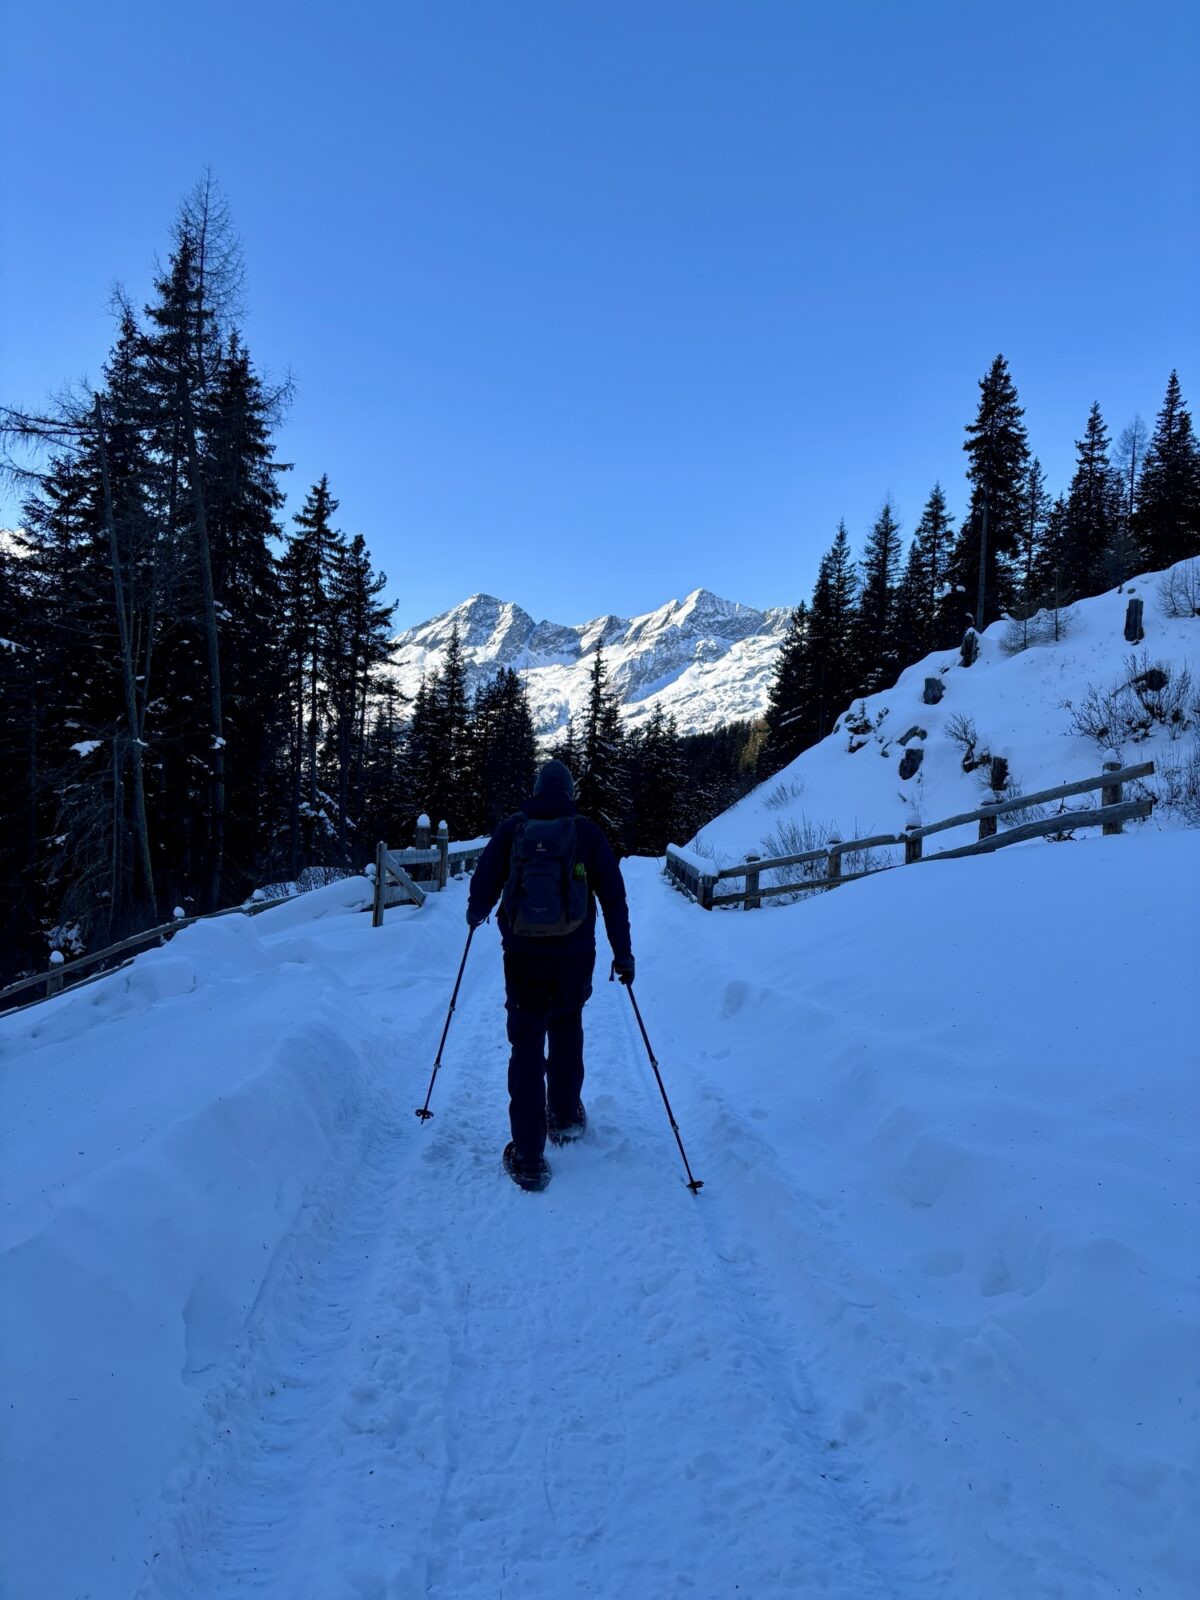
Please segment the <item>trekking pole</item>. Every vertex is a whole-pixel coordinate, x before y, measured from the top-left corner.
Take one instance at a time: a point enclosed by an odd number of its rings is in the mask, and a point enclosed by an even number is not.
[[[424,1106],[416,1110],[417,1117],[424,1121],[434,1116],[429,1107],[435,1081],[441,1065],[442,1054],[455,1008],[475,929],[473,925],[469,930],[466,944],[456,980],[431,1077]]]
[[[634,1012],[663,1101],[670,1124],[680,1151],[687,1176],[687,1186],[694,1195],[705,1185],[693,1176],[678,1126],[674,1117],[657,1060],[654,1055],[631,983],[626,986]],[[609,976],[611,982],[615,978],[615,962]]]

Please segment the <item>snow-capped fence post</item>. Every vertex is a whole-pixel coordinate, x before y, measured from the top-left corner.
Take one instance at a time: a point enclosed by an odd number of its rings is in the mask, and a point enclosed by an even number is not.
[[[827,852],[826,879],[829,884],[835,884],[841,880],[841,848],[842,841],[839,835],[835,834],[827,840]]]
[[[746,894],[744,904],[745,910],[761,908],[759,870],[757,866],[749,866],[745,876]],[[760,856],[756,853],[746,853],[745,859],[748,864],[759,862]]]
[[[449,871],[449,829],[447,821],[441,820],[438,825],[436,840],[436,846],[438,853],[437,876],[437,887],[439,891],[444,890],[448,881]]]
[[[65,958],[60,950],[55,949],[50,953],[50,973],[46,981],[46,994],[47,998],[61,992],[63,985],[63,976],[61,970],[65,962]]]
[[[423,813],[417,819],[414,837],[414,847],[419,850],[426,850],[430,848],[431,838],[431,824],[429,816]]]
[[[1118,806],[1123,803],[1123,783],[1119,781],[1105,785],[1101,791],[1101,807]],[[1102,771],[1106,774],[1120,772],[1122,765],[1115,752],[1110,752],[1102,765]],[[1123,821],[1118,817],[1104,823],[1102,827],[1102,835],[1115,835],[1123,833]]]
[[[906,827],[904,833],[904,864],[912,864],[918,862],[922,859],[923,840],[918,831],[920,824],[916,822],[910,822]]]

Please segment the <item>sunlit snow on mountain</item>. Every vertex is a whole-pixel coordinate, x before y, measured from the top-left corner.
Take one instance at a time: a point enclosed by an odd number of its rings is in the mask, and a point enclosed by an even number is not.
[[[607,615],[576,626],[535,620],[518,605],[478,593],[446,613],[397,635],[392,650],[399,686],[406,695],[415,695],[422,676],[441,665],[455,622],[459,628],[468,665],[470,690],[501,667],[510,666],[524,678],[538,731],[547,735],[564,726],[570,713],[583,710],[594,649],[600,643],[628,722],[636,725],[658,706],[676,717],[681,733],[708,731],[730,721],[759,715],[765,710],[768,682],[789,616],[786,608],[758,609],[721,598],[704,589],[696,589],[682,601],[672,600],[653,612],[631,618]]]

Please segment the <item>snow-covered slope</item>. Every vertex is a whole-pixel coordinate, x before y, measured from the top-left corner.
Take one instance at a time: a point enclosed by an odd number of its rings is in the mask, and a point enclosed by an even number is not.
[[[1200,721],[1200,616],[1171,617],[1163,603],[1163,574],[1149,574],[1075,607],[1059,642],[1046,638],[1012,654],[1009,623],[997,622],[982,636],[979,660],[963,668],[958,649],[934,654],[903,671],[894,686],[847,709],[833,732],[701,831],[693,846],[727,865],[751,852],[780,855],[822,844],[834,829],[843,840],[902,830],[910,820],[932,822],[973,810],[990,795],[986,765],[965,772],[963,729],[975,728],[977,760],[984,752],[1006,758],[1015,791],[1029,793],[1100,773],[1105,747],[1114,747],[1129,764],[1153,759],[1160,771],[1147,787],[1165,802],[1182,766],[1198,759],[1195,730]],[[1158,662],[1167,667],[1183,716],[1169,726],[1155,722],[1134,736],[1115,722],[1103,740],[1073,732],[1073,723],[1093,687],[1106,692]],[[1135,647],[1126,643],[1123,631],[1128,601],[1135,596],[1143,600],[1145,639]],[[1179,825],[1181,816],[1163,803],[1147,827]],[[924,752],[914,776],[901,779],[901,761],[910,749]],[[937,678],[945,692],[937,705],[923,703],[926,679]],[[951,848],[972,836],[956,830],[937,837],[936,848]],[[1067,803],[1075,808],[1093,802],[1078,796]]]
[[[458,625],[470,671],[471,688],[505,665],[519,671],[525,680],[539,733],[549,734],[564,726],[571,711],[579,711],[586,702],[591,653],[598,641],[603,645],[612,683],[621,698],[628,721],[634,726],[657,706],[675,715],[683,732],[705,731],[735,719],[757,716],[765,709],[767,686],[789,614],[782,608],[759,611],[698,589],[681,602],[674,599],[652,613],[630,619],[608,616],[572,626],[538,622],[517,605],[478,594],[448,612],[399,635],[392,646],[397,680],[403,692],[414,695],[423,674],[440,665],[454,624]]]
[[[464,884],[369,927],[364,879],[334,885],[255,919],[199,923],[121,973],[0,1022],[3,1253],[0,1257],[0,1590],[14,1600],[221,1600],[243,1592],[287,1600],[562,1600],[563,1596],[868,1600],[1184,1600],[1200,1590],[1196,1505],[1198,1112],[1195,894],[1200,832],[1090,840],[873,878],[769,915],[706,914],[667,888],[656,862],[626,862],[641,1004],[703,1192],[690,1196],[624,990],[602,981],[587,1012],[589,1136],[555,1161],[547,1194],[521,1195],[500,1173],[506,1106],[502,969],[494,929],[474,942],[428,1126],[416,1121],[463,939]]]

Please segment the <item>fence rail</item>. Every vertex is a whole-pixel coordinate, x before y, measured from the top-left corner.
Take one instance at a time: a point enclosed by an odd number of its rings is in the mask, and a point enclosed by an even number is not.
[[[28,977],[0,989],[0,1013],[18,1005],[17,996],[42,986],[47,992],[34,1000],[48,998],[64,989],[93,981],[129,964],[135,954],[150,946],[160,945],[180,930],[206,920],[237,914],[252,916],[287,902],[290,896],[271,900],[251,901],[215,912],[182,917],[126,938],[100,950],[71,960],[57,962],[46,972]],[[125,954],[125,959],[101,973],[84,978],[86,970]]]
[[[1000,796],[972,811],[929,824],[912,825],[900,833],[844,841],[835,835],[823,847],[785,856],[765,858],[749,853],[741,863],[719,868],[671,844],[666,849],[666,873],[674,884],[706,909],[741,904],[747,909],[758,909],[765,898],[831,888],[892,869],[901,863],[887,862],[848,874],[842,873],[843,858],[851,853],[902,845],[905,865],[991,853],[998,849],[1074,829],[1100,827],[1105,835],[1121,834],[1125,823],[1150,816],[1154,799],[1125,800],[1124,785],[1151,776],[1155,770],[1153,761],[1125,767],[1112,759],[1099,776],[1064,784],[1026,795]],[[999,832],[998,818],[1099,789],[1102,804],[1085,809],[1067,810]],[[941,832],[977,823],[979,837],[969,844],[924,855],[923,840]],[[795,881],[763,886],[763,873],[800,867],[813,869]],[[718,893],[718,885],[733,879],[744,879],[743,889]]]
[[[296,896],[282,896],[270,900],[250,901],[212,913],[180,917],[74,959],[54,962],[47,972],[31,975],[0,989],[0,1013],[21,1008],[120,971],[145,949],[161,945],[179,930],[216,917],[243,914],[251,916],[288,902]],[[487,839],[451,843],[447,825],[442,823],[434,836],[427,818],[420,818],[415,847],[393,852],[380,845],[388,859],[386,871],[380,876],[378,850],[375,871],[375,925],[381,920],[380,883],[384,886],[385,904],[396,904],[407,898],[421,904],[426,894],[444,887],[447,880],[473,868],[486,845]],[[103,964],[102,972],[90,971]]]
[[[417,822],[414,847],[391,851],[382,840],[377,846],[374,873],[375,892],[372,910],[374,927],[382,926],[386,907],[407,903],[422,905],[428,893],[443,890],[448,880],[474,868],[488,841],[484,838],[454,843],[450,842],[448,825],[442,821],[431,841],[431,823],[423,815]]]

